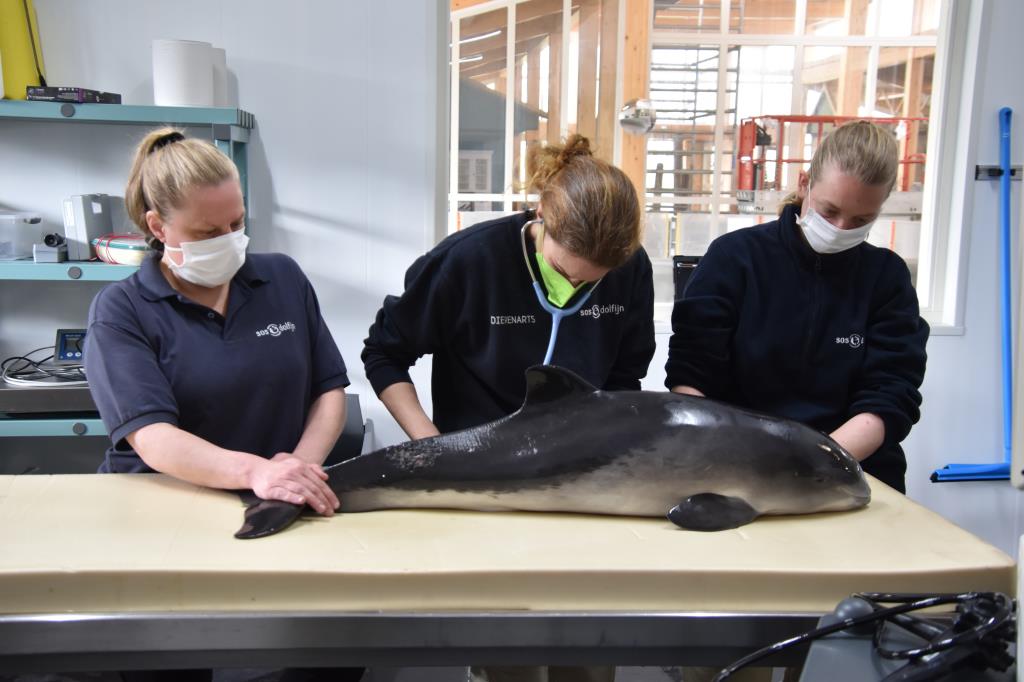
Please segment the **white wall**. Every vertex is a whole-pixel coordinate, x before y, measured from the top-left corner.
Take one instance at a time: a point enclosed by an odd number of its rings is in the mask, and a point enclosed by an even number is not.
[[[980,50],[975,81],[956,85],[973,91],[974,108],[971,128],[958,130],[959,136],[973,135],[967,166],[957,170],[967,191],[966,201],[970,218],[964,226],[966,294],[965,334],[958,336],[932,336],[928,345],[929,360],[923,390],[922,418],[905,443],[909,464],[907,483],[910,496],[1014,556],[1024,525],[1020,493],[1007,482],[929,483],[930,472],[951,462],[982,463],[1003,461],[998,269],[998,182],[974,181],[974,164],[995,165],[999,163],[997,111],[1007,105],[1014,110],[1011,159],[1018,166],[1024,158],[1024,89],[1020,82],[1019,28],[1024,25],[1024,4],[1014,0],[990,0],[977,4],[982,13]],[[1014,233],[1020,230],[1021,183],[1011,183]],[[1018,259],[1013,266],[1019,270],[1022,265]]]
[[[251,234],[255,251],[283,251],[296,258],[312,279],[328,323],[351,371],[352,389],[364,396],[364,415],[373,418],[384,439],[396,440],[400,435],[364,380],[359,354],[366,331],[385,294],[400,291],[405,267],[435,241],[436,225],[443,229],[444,207],[437,200],[446,184],[447,48],[447,3],[443,0],[377,0],[373,2],[185,0],[173,3],[126,0],[35,0],[49,84],[81,86],[123,93],[125,104],[152,104],[151,41],[156,38],[204,39],[226,49],[240,107],[254,113],[258,125],[249,149]],[[101,192],[122,195],[133,143],[146,131],[142,127],[5,122],[0,129],[0,207],[41,211],[53,229],[59,227],[59,199],[74,193]],[[0,288],[0,352],[22,351],[52,342],[54,328],[85,325],[87,305],[100,285],[4,283]],[[42,293],[45,304],[24,305]]]

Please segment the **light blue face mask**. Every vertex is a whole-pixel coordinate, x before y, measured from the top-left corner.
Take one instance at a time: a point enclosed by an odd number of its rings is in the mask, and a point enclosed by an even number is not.
[[[531,278],[534,291],[538,301],[542,308],[552,316],[552,327],[548,345],[544,360],[545,365],[550,364],[557,338],[560,322],[566,317],[576,315],[589,298],[601,280],[593,283],[587,291],[571,306],[564,308],[560,308],[551,303],[545,294],[530,265],[528,252],[526,244],[527,232],[530,226],[535,223],[543,224],[543,220],[533,220],[526,223],[523,227],[521,233],[521,241],[525,265]]]

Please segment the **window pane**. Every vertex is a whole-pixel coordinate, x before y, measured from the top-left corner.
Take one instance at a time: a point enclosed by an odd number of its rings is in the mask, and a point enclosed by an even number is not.
[[[716,46],[692,46],[688,47],[656,47],[652,52],[650,96],[658,113],[658,126],[648,139],[648,154],[646,185],[649,196],[647,203],[649,211],[673,213],[678,210],[706,212],[711,210],[715,165],[731,166],[731,138],[736,109],[736,81],[738,69],[739,48],[731,48],[726,66],[725,141],[721,148],[715,149],[715,127],[718,105],[718,79],[720,48]]]
[[[931,96],[935,48],[882,48],[877,78],[876,99],[873,115],[897,118],[901,119],[896,127],[897,138],[900,143],[901,167],[896,189],[903,191],[921,191],[924,178],[924,167]]]
[[[910,36],[935,33],[938,25],[939,0],[873,0],[869,12],[869,27],[877,24],[876,34],[882,36]],[[877,11],[878,17],[874,16]]]
[[[557,143],[560,136],[560,125],[558,105],[560,101],[560,56],[562,48],[562,6],[559,0],[531,0],[516,5],[516,62],[515,66],[516,104],[514,121],[512,187],[518,192],[524,189],[532,170],[529,166],[531,148],[544,142]]]
[[[683,32],[719,32],[721,25],[721,0],[654,0],[654,29],[670,29]]]
[[[460,20],[459,29],[459,129],[458,194],[486,194],[501,193],[506,183],[504,176],[504,157],[506,106],[506,94],[509,88],[506,54],[507,28],[507,12],[504,8]],[[485,211],[502,209],[502,202],[459,199],[459,210]]]
[[[752,225],[756,222],[756,218],[751,216],[743,216],[738,218],[739,222],[735,225],[730,225],[737,217],[720,216],[717,221],[710,214],[697,214],[680,212],[674,216],[672,236],[676,255],[704,256],[711,242],[718,236],[728,230]]]
[[[921,16],[919,29],[919,33],[935,35],[938,31],[940,20],[940,4],[941,0],[918,0],[918,10]]]
[[[868,20],[869,0],[807,0],[807,11],[805,27],[805,32],[810,35],[828,36],[866,35],[868,26]]]
[[[868,62],[869,47],[810,47],[806,49],[800,84],[807,92],[808,114],[850,116],[869,115],[869,111],[862,111],[866,83],[865,74]]]
[[[869,233],[868,242],[874,245],[894,251],[902,257],[907,264],[910,271],[912,281],[916,281],[918,268],[921,224],[920,220],[898,219],[892,219],[882,216],[876,222]]]
[[[617,32],[620,0],[577,0],[578,6],[573,14],[576,54],[576,72],[575,131],[590,140],[596,156],[606,161],[612,161],[616,128],[616,79],[618,68]]]
[[[753,2],[735,3],[731,4],[730,33],[755,34],[772,34],[793,35],[795,26],[796,0],[758,0]]]

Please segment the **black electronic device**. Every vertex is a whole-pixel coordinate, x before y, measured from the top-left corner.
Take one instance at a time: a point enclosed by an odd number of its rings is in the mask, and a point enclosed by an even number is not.
[[[122,100],[121,94],[76,87],[34,86],[26,86],[26,99],[30,101],[44,101],[67,102],[80,104],[87,103],[120,104]]]
[[[73,365],[83,364],[84,342],[86,329],[57,329],[53,360],[56,365]]]
[[[690,277],[700,261],[700,256],[695,256],[678,255],[673,257],[673,276],[675,295],[675,300],[681,299],[687,283]]]

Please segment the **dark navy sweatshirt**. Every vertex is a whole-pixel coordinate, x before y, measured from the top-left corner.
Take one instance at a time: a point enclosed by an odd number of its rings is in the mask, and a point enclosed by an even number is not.
[[[777,221],[728,233],[715,240],[694,272],[681,299],[674,304],[666,386],[690,385],[712,398],[802,422],[828,434],[858,413],[874,413],[884,421],[884,444],[861,464],[865,471],[903,492],[906,460],[899,444],[918,420],[929,327],[920,316],[917,298],[906,263],[895,253],[866,243],[837,254],[819,255],[810,248],[797,223],[798,207],[788,206]]]
[[[520,213],[472,226],[448,237],[428,253],[416,260],[406,273],[404,294],[386,297],[369,332],[362,355],[367,377],[377,394],[396,382],[410,382],[408,370],[425,353],[433,355],[432,378],[433,420],[441,433],[471,427],[508,415],[520,407],[526,392],[525,369],[543,362],[551,328],[551,317],[538,302],[522,251],[521,230],[533,214]],[[609,390],[639,388],[654,353],[652,266],[645,252],[641,249],[624,265],[607,273],[579,312],[562,320],[551,364],[571,369],[596,386]],[[528,264],[544,287],[537,267],[533,242],[527,235]]]

